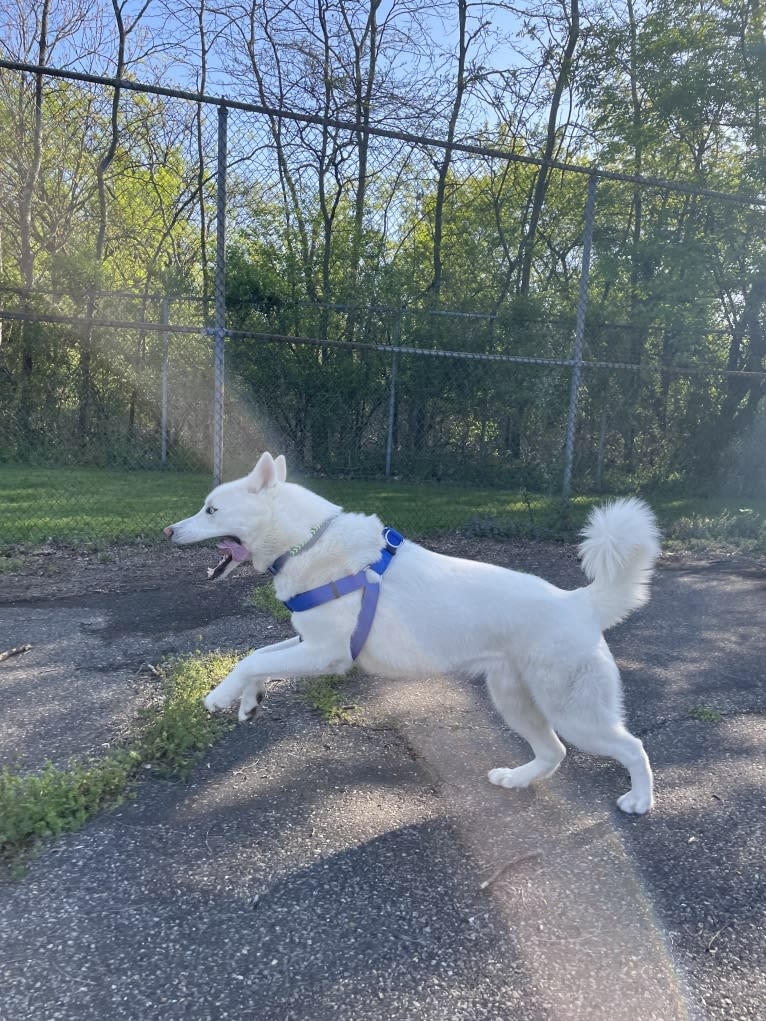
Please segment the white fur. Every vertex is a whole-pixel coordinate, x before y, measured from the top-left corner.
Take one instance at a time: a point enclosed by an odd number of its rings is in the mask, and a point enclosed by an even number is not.
[[[646,601],[648,582],[660,545],[652,510],[640,500],[626,498],[591,512],[580,549],[590,585],[573,591],[562,590],[537,577],[488,564],[439,555],[407,540],[382,578],[377,615],[357,663],[368,672],[389,678],[424,677],[436,673],[485,677],[495,705],[508,725],[528,741],[535,755],[526,765],[490,770],[489,781],[502,787],[523,787],[554,774],[566,753],[558,735],[588,752],[615,758],[629,770],[632,788],[617,801],[623,812],[646,813],[653,804],[651,768],[641,742],[624,729],[619,671],[601,632]],[[248,550],[255,569],[263,571],[281,554],[308,541],[312,529],[337,514],[315,543],[290,558],[274,581],[280,600],[362,569],[379,558],[382,525],[378,517],[348,513],[305,488],[286,482],[284,459],[264,454],[249,477],[217,487],[196,515],[165,530],[178,544],[235,535]],[[359,591],[291,617],[299,637],[257,650],[242,660],[204,701],[210,712],[240,701],[240,720],[249,718],[262,698],[268,679],[346,672],[351,666],[349,639],[357,620],[362,595]]]

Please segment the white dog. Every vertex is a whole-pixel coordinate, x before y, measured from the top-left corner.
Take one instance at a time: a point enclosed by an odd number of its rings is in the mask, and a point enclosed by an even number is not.
[[[615,758],[630,772],[631,789],[616,802],[624,812],[641,814],[653,807],[652,774],[642,743],[623,727],[620,673],[601,633],[647,601],[648,583],[661,547],[652,510],[637,498],[623,499],[591,512],[579,550],[590,585],[564,592],[538,577],[483,563],[439,555],[382,528],[379,518],[345,511],[297,484],[287,483],[285,459],[264,453],[249,476],[214,488],[197,514],[165,529],[165,534],[178,545],[219,538],[224,559],[208,575],[223,578],[248,559],[258,571],[272,570],[277,597],[289,604],[297,637],[260,649],[244,658],[204,701],[210,711],[228,708],[240,699],[239,719],[249,719],[263,698],[268,678],[292,678],[348,671],[355,657],[364,671],[390,678],[428,676],[435,673],[485,677],[494,702],[505,721],[529,743],[535,756],[523,766],[490,770],[489,782],[508,788],[523,787],[554,774],[566,752],[557,734],[585,751]]]

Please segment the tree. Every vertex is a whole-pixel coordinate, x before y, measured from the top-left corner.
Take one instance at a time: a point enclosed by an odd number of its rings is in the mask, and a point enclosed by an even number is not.
[[[550,162],[557,150],[561,148],[567,127],[559,125],[559,114],[565,89],[573,89],[572,77],[575,51],[580,35],[580,15],[579,0],[570,0],[568,7],[562,4],[562,13],[566,28],[566,37],[555,74],[542,153],[542,162],[538,171],[528,210],[527,224],[519,259],[520,273],[519,292],[526,296],[529,292],[535,242],[539,223],[548,188],[550,173]],[[552,46],[549,52],[552,56],[555,50]]]

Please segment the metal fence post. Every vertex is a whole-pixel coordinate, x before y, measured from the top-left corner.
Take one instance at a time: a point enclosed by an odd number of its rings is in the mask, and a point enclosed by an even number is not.
[[[169,308],[170,300],[166,295],[162,300],[163,350],[161,404],[161,464],[165,465],[167,461],[168,421],[169,366],[169,332],[167,328],[169,324]]]
[[[218,109],[216,216],[215,310],[214,387],[213,428],[213,486],[221,483],[223,456],[224,388],[226,317],[226,297],[225,293],[226,271],[226,194],[228,109],[225,104],[219,104]]]
[[[569,406],[565,447],[565,461],[562,492],[563,501],[569,501],[573,466],[574,440],[579,390],[583,359],[584,330],[588,296],[588,285],[591,257],[593,223],[594,219],[597,179],[596,173],[591,173],[589,178],[585,216],[582,265],[577,311]]]
[[[602,488],[606,438],[607,414],[606,402],[601,413],[600,422],[597,461],[595,480],[597,491],[601,492]]]
[[[388,422],[386,444],[385,467],[385,478],[389,479],[391,474],[396,406],[396,385],[398,362],[398,351],[392,352],[388,415]],[[401,313],[397,312],[394,319],[392,333],[392,341],[394,346],[399,346],[401,335]]]

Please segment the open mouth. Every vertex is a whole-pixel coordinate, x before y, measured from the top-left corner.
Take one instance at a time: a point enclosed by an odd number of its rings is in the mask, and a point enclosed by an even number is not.
[[[237,537],[227,537],[217,544],[218,549],[223,551],[223,556],[217,565],[213,568],[208,568],[208,580],[214,580],[223,577],[235,569],[238,564],[249,558],[250,553]]]

